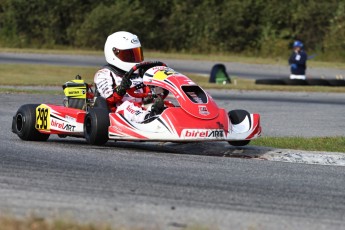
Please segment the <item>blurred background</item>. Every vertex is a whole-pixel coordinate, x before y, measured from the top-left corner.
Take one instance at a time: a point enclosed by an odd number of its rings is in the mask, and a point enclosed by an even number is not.
[[[170,52],[212,54],[240,54],[246,56],[268,57],[272,58],[281,57],[285,58],[289,55],[292,41],[298,39],[305,43],[307,52],[317,54],[318,60],[327,61],[345,61],[345,0],[337,0],[322,1],[316,0],[292,0],[288,1],[272,0],[164,0],[157,1],[139,0],[34,0],[0,0],[0,46],[12,48],[28,48],[63,49],[69,48],[86,49],[102,49],[107,36],[115,31],[124,30],[137,34],[146,50]]]

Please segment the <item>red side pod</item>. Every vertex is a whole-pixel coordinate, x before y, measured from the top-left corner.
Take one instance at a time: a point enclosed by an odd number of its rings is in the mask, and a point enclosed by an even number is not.
[[[122,117],[118,114],[114,113],[110,113],[112,114],[109,114],[110,121],[110,125],[108,129],[108,132],[114,134],[112,135],[116,134],[119,136],[129,136],[144,140],[148,138],[146,137],[141,135],[136,132],[137,129],[129,122]]]

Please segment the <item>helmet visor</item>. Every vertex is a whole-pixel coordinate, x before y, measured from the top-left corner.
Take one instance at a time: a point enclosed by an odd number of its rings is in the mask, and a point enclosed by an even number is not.
[[[120,60],[124,62],[135,63],[142,62],[144,59],[143,52],[140,46],[132,49],[122,50],[114,48],[114,50],[113,50],[116,57],[120,59]]]

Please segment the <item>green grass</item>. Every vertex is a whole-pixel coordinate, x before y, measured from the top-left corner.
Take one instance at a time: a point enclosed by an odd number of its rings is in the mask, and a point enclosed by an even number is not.
[[[288,57],[276,57],[272,58],[262,57],[251,57],[241,54],[221,54],[217,53],[211,54],[192,54],[188,53],[166,52],[152,51],[148,50],[144,50],[145,58],[150,58],[159,60],[165,58],[172,59],[195,60],[203,60],[223,62],[234,62],[254,64],[262,64],[281,65],[286,66]],[[103,50],[92,50],[76,49],[68,47],[60,47],[60,49],[32,49],[26,48],[22,49],[16,48],[0,48],[0,52],[23,53],[57,54],[84,55],[104,56]],[[345,62],[328,62],[313,60],[308,61],[308,67],[319,67],[336,68],[345,69]]]
[[[77,74],[81,75],[87,82],[93,82],[93,77],[98,68],[92,67],[75,67],[59,66],[41,65],[19,64],[2,64],[0,67],[1,76],[0,81],[0,85],[30,85],[53,86],[60,86],[64,83],[69,80],[74,79]]]
[[[4,88],[0,87],[0,93],[13,94],[35,94],[52,95],[63,95],[63,91],[51,90],[44,90],[44,88],[41,89],[43,90],[33,89],[29,89],[11,88]]]
[[[102,224],[79,223],[75,221],[71,220],[65,220],[59,219],[51,220],[47,220],[43,218],[32,216],[25,218],[16,218],[12,216],[7,215],[2,215],[0,218],[0,230],[131,230],[148,229],[144,227],[128,227],[124,226],[118,227],[112,227],[108,224],[100,223]],[[203,230],[216,229],[218,228],[212,228],[200,225],[191,224],[184,227],[180,229],[189,230]],[[157,227],[153,229],[164,229],[157,226]]]
[[[73,230],[109,230],[113,229],[108,225],[104,224],[81,224],[74,221],[70,221],[58,220],[48,221],[43,218],[33,217],[35,216],[28,217],[24,219],[21,219],[8,216],[0,216],[0,230],[68,230],[66,229]],[[125,227],[120,229],[126,229]]]
[[[312,151],[340,152],[345,153],[345,137],[315,137],[311,138],[295,137],[261,137],[251,142],[251,145],[270,147],[288,149],[294,149]]]
[[[45,91],[43,86],[60,86],[69,80],[74,79],[77,74],[81,75],[86,82],[93,83],[93,77],[98,68],[92,67],[81,67],[59,66],[41,65],[19,64],[2,64],[0,67],[1,76],[0,81],[0,85],[21,86],[42,86],[42,91]],[[276,91],[286,91],[297,92],[301,91],[308,92],[324,92],[345,93],[345,87],[308,86],[286,86],[256,85],[254,80],[238,78],[233,78],[233,84],[229,84],[225,85],[208,83],[208,77],[187,73],[186,75],[202,87],[209,90],[210,88],[217,89],[240,90],[253,90]],[[11,89],[1,88],[0,92],[30,92],[30,90]],[[39,91],[34,89],[33,93],[37,93]],[[56,92],[49,92],[51,93],[57,93]]]

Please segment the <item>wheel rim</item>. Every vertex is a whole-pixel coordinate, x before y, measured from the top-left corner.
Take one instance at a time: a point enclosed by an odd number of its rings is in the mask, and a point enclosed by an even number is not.
[[[21,132],[23,128],[25,121],[25,117],[22,116],[22,114],[17,114],[16,119],[16,128],[18,132]]]

